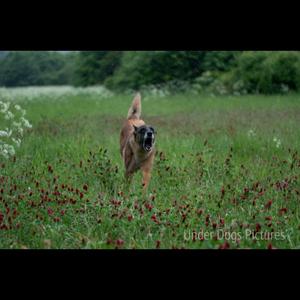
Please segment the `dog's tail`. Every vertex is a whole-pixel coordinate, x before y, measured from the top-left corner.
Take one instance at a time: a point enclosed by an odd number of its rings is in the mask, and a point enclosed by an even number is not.
[[[127,118],[130,119],[140,119],[141,113],[141,97],[140,93],[137,93],[134,99],[130,108],[129,109]]]

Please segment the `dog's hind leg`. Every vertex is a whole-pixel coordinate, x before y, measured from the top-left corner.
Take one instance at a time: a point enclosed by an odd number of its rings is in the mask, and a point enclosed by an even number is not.
[[[131,159],[127,159],[125,162],[126,166],[125,177],[125,181],[128,189],[132,181],[133,175],[134,174],[136,170],[136,166],[135,161],[132,155]]]

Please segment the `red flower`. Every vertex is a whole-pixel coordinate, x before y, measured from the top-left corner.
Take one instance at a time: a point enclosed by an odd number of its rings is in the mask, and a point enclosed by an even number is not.
[[[84,193],[80,192],[80,198],[82,199],[84,195],[82,194]]]
[[[155,195],[151,195],[150,200],[153,201],[155,200]]]
[[[59,217],[55,217],[53,220],[55,221],[53,222],[59,222],[60,220],[60,218]]]
[[[156,222],[157,220],[156,214],[153,214],[151,217],[152,220]]]
[[[271,221],[272,220],[272,216],[269,216],[265,217],[265,220]]]
[[[76,204],[76,200],[75,200],[72,198],[71,197],[69,201],[71,202],[69,203]]]
[[[50,215],[51,215],[55,212],[50,208],[49,207],[47,211],[49,216]]]
[[[117,247],[118,245],[119,247],[123,245],[124,243],[125,242],[121,239],[120,239],[116,240]]]
[[[206,217],[205,221],[208,222],[209,222],[210,218],[210,217],[209,213]]]
[[[267,249],[271,250],[274,249],[271,243],[269,243],[267,247]]]
[[[226,241],[218,247],[220,248],[218,249],[229,249],[230,248],[230,244]]]
[[[265,207],[266,209],[270,209],[270,208],[272,204],[272,200],[270,200],[266,203]]]
[[[198,212],[197,213],[199,216],[202,215],[203,211],[204,210],[200,209],[196,211]]]
[[[246,186],[244,189],[244,194],[248,194],[249,192],[249,190]]]
[[[128,221],[132,221],[133,217],[132,215],[128,215]]]
[[[261,225],[258,223],[256,223],[256,226],[255,231],[258,232],[261,230]]]
[[[221,197],[223,198],[225,194],[225,190],[223,185],[221,189]]]
[[[65,215],[65,210],[61,210],[60,214],[63,216]]]
[[[145,206],[150,212],[153,208],[153,206],[151,204],[147,203],[146,202]]]
[[[279,215],[281,216],[286,213],[287,213],[287,208],[281,208],[279,211]]]
[[[121,201],[115,200],[117,199],[112,199],[111,202],[114,206],[120,206],[121,205]]]
[[[158,240],[156,242],[156,248],[159,249],[160,247],[161,242],[162,241]]]

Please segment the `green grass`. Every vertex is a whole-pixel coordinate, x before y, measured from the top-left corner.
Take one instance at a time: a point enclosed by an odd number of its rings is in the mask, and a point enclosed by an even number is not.
[[[217,248],[221,247],[240,248],[300,248],[299,182],[300,158],[298,153],[300,144],[300,94],[291,94],[283,96],[266,96],[218,97],[187,95],[170,96],[156,99],[149,97],[143,100],[143,119],[157,129],[157,154],[149,190],[146,196],[142,196],[141,173],[136,174],[132,185],[128,188],[123,181],[124,170],[119,151],[119,132],[131,102],[131,97],[118,95],[108,99],[98,99],[96,95],[78,96],[68,96],[60,100],[39,99],[20,103],[27,112],[27,117],[34,127],[27,131],[14,159],[0,161],[0,210],[1,214],[0,247],[5,248],[203,248]],[[207,234],[210,238],[203,238],[198,234],[195,241],[187,238],[193,231]],[[273,239],[260,238],[259,233],[273,233]],[[273,137],[281,139],[281,145],[277,148]],[[257,231],[257,239],[245,235]],[[249,130],[254,130],[255,136],[248,136]],[[274,237],[276,232],[280,238]]]

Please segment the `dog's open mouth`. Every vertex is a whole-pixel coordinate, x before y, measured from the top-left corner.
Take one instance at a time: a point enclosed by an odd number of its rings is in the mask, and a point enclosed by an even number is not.
[[[151,151],[153,145],[153,141],[152,137],[147,137],[144,141],[143,147],[145,151]]]

